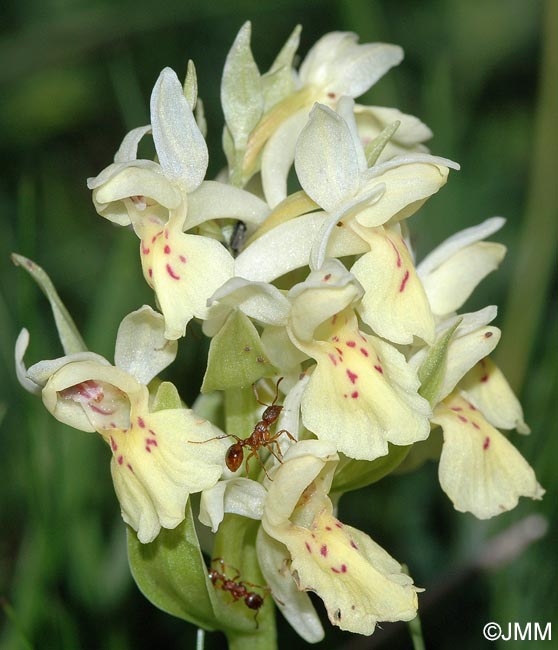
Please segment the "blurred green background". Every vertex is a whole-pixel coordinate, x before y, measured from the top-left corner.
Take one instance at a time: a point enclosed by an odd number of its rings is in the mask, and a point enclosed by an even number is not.
[[[555,286],[556,204],[558,2],[531,0],[278,0],[274,4],[253,0],[200,2],[136,0],[4,0],[0,42],[0,209],[2,228],[0,243],[0,319],[2,368],[0,406],[0,599],[0,649],[193,649],[196,630],[151,608],[129,578],[122,525],[109,474],[109,451],[97,436],[70,430],[48,416],[39,400],[25,393],[14,380],[13,344],[22,325],[32,331],[28,362],[61,355],[47,303],[28,277],[9,263],[11,250],[33,258],[48,271],[92,350],[112,358],[116,329],[124,314],[153,299],[140,274],[136,237],[97,217],[84,182],[109,163],[125,131],[148,121],[149,92],[161,69],[168,64],[183,77],[189,57],[195,61],[209,126],[210,176],[222,167],[219,83],[224,57],[243,21],[253,20],[253,51],[263,72],[297,22],[303,25],[301,56],[325,31],[354,30],[363,40],[395,42],[405,47],[406,59],[367,94],[362,103],[394,106],[421,117],[433,130],[432,152],[458,160],[463,167],[411,222],[420,257],[451,233],[499,213],[509,220],[497,238],[510,248],[503,266],[483,283],[467,307],[501,306],[497,324],[505,329],[497,359],[521,396],[533,435],[511,438],[534,467],[547,495],[541,503],[522,501],[515,510],[487,523],[456,513],[438,487],[436,468],[431,462],[412,475],[394,477],[345,498],[341,505],[341,518],[363,529],[408,567],[417,584],[428,589],[421,598],[424,638],[428,650],[495,647],[558,648],[557,518],[558,456],[556,377],[557,318]],[[533,513],[549,521],[547,536],[521,550],[513,562],[478,570],[478,558],[486,555],[488,540],[501,533],[508,544],[522,539],[517,524],[534,531]],[[553,641],[490,644],[482,639],[482,625],[491,621],[553,622]],[[405,625],[384,625],[369,639],[343,634],[326,626],[329,632],[318,648],[411,648]],[[188,401],[197,395],[205,350],[193,337],[181,345],[179,373],[172,376]],[[280,647],[305,647],[302,641],[280,620]],[[224,647],[220,634],[209,634],[206,648]]]

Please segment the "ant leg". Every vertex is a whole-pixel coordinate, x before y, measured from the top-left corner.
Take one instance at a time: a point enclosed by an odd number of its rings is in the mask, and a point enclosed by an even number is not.
[[[235,567],[231,565],[227,565],[222,557],[212,558],[211,563],[219,562],[221,569],[223,573],[223,577],[235,583],[241,575],[239,570]],[[226,578],[225,573],[226,575],[227,567],[235,571],[236,575],[232,578]]]
[[[272,440],[269,440],[266,445],[266,446],[272,455],[281,463],[283,462],[282,459],[282,454],[279,446],[278,443]],[[278,453],[277,454],[274,450],[273,445],[275,445]]]
[[[193,444],[204,444],[211,441],[233,437],[234,438],[238,441],[240,440],[238,437],[233,434],[224,434],[226,435],[217,436],[206,440],[200,441],[187,441],[188,443]]]
[[[248,456],[245,464],[246,474],[248,474],[249,470],[249,462],[250,458],[255,457],[257,458],[263,470],[267,477],[270,481],[272,480],[269,475],[266,469],[257,452],[257,450],[252,450],[250,454]]]
[[[282,429],[273,436],[273,439],[275,439],[284,433],[287,434],[287,435],[291,441],[296,442],[297,442],[297,440],[288,430],[284,429]]]
[[[270,587],[266,585],[264,586],[246,581],[243,580],[241,583],[246,586],[250,586],[251,587],[259,590],[264,591],[267,593],[271,593],[271,589]]]
[[[282,455],[281,449],[279,444],[276,440],[282,435],[280,434],[286,433],[290,440],[294,442],[297,442],[296,438],[287,430],[283,429],[271,436],[267,442],[267,445],[276,458],[282,462]],[[276,445],[276,449],[279,451],[279,455],[281,458],[277,458],[279,457],[273,451],[272,445]]]
[[[283,462],[283,456],[281,448],[277,441],[281,434],[286,433],[290,440],[294,442],[297,442],[296,438],[286,430],[280,430],[266,441],[266,446],[276,459],[281,463]]]

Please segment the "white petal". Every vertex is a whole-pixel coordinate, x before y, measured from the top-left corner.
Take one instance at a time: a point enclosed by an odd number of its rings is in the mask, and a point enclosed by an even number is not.
[[[284,121],[275,131],[264,147],[261,162],[261,173],[263,190],[267,202],[272,208],[276,206],[287,197],[287,181],[290,169],[294,161],[297,141],[301,132],[308,120],[308,109],[305,108],[297,112]]]
[[[363,294],[363,290],[352,274],[347,271],[340,261],[334,259],[328,259],[320,270],[311,272],[305,281],[296,285],[290,290],[288,297],[291,301],[292,305],[288,326],[289,333],[294,343],[311,341],[317,327],[333,316],[359,300]]]
[[[460,384],[460,388],[468,400],[481,411],[484,416],[492,426],[503,429],[509,429],[516,428],[519,433],[527,434],[531,431],[524,420],[523,411],[519,402],[501,371],[490,358],[480,359],[478,364],[469,371]]]
[[[321,641],[324,637],[323,627],[312,603],[307,593],[300,591],[287,568],[290,562],[290,554],[286,546],[271,537],[260,527],[257,537],[256,544],[259,565],[263,575],[270,587],[277,606],[283,615],[296,632],[308,643],[315,643]]]
[[[482,240],[501,229],[505,223],[505,219],[501,217],[492,217],[477,225],[458,232],[443,242],[421,261],[417,268],[420,275],[425,276],[433,271],[452,256],[456,252],[469,245]]]
[[[459,321],[458,334],[461,335],[469,334],[493,321],[497,315],[497,306],[491,305],[477,311],[453,316],[446,319],[437,325],[437,335],[451,327]]]
[[[130,161],[122,162],[112,163],[102,170],[97,176],[87,178],[87,185],[88,189],[93,190],[99,187],[114,177],[124,169],[128,168],[130,166]],[[159,166],[154,161],[143,161],[142,159],[140,166],[142,166],[146,163],[148,164],[144,166],[152,167]]]
[[[76,353],[50,360],[43,360],[31,366],[27,371],[28,378],[35,384],[43,388],[46,384],[52,375],[66,365],[76,362],[89,361],[93,362],[97,364],[110,366],[111,364],[104,357],[92,352],[87,351]]]
[[[363,94],[393,67],[399,64],[403,58],[403,50],[398,46],[381,43],[374,43],[357,46],[346,50],[333,66],[331,79],[324,89],[326,93],[331,92],[356,98]]]
[[[265,233],[245,249],[235,260],[235,274],[251,280],[269,282],[290,271],[308,264],[312,246],[321,234],[325,219],[324,213],[311,213],[288,221]],[[347,227],[335,228],[328,245],[327,256],[338,257],[365,252],[368,248],[365,242]]]
[[[245,314],[263,324],[278,326],[285,324],[290,310],[290,303],[280,290],[271,284],[260,282],[255,282],[236,276],[224,283],[208,300],[208,307],[215,302],[219,302],[232,308],[239,307]]]
[[[277,423],[277,430],[285,429],[290,432],[293,437],[298,440],[300,429],[300,411],[302,398],[307,386],[310,376],[304,374],[289,391],[284,400],[282,410]],[[283,455],[285,455],[287,451],[294,442],[286,436],[282,436],[278,441]]]
[[[385,190],[379,200],[356,216],[358,223],[365,227],[375,227],[384,224],[391,219],[398,220],[409,217],[416,212],[427,199],[441,189],[447,181],[448,169],[440,165],[417,161],[404,164],[393,165],[381,164],[371,168],[362,175],[363,183],[359,192],[359,196],[378,183],[384,184]]]
[[[129,314],[122,320],[118,330],[115,351],[115,365],[131,374],[140,383],[146,385],[156,376],[173,362],[176,356],[178,346],[176,341],[169,341],[164,337],[165,325],[163,316],[144,304],[140,309]]]
[[[270,209],[265,202],[253,194],[238,188],[215,181],[204,181],[195,191],[188,195],[188,212],[184,229],[188,230],[201,223],[215,219],[238,219],[248,223],[257,225],[261,224],[270,213]]]
[[[317,270],[323,265],[328,253],[328,248],[330,241],[340,224],[351,221],[352,217],[358,218],[370,208],[379,202],[385,192],[386,188],[385,184],[378,183],[373,186],[368,186],[365,192],[359,192],[356,198],[350,199],[342,204],[338,211],[334,212],[327,219],[323,225],[320,234],[312,249],[310,257],[310,266],[312,270]],[[348,229],[356,232],[355,228]]]
[[[376,178],[387,171],[401,166],[419,163],[429,164],[456,170],[460,170],[460,165],[456,162],[446,158],[425,153],[419,152],[409,152],[404,155],[398,156],[375,165],[371,167],[362,174],[363,181],[367,181]]]
[[[367,164],[366,157],[364,153],[364,149],[358,132],[354,111],[355,104],[353,99],[351,97],[344,95],[339,100],[336,107],[336,111],[343,119],[346,123],[350,131],[358,161],[358,165],[361,172],[367,169]]]
[[[499,341],[502,332],[497,328],[484,325],[495,317],[495,309],[486,308],[480,311],[453,318],[444,323],[438,328],[437,340],[461,317],[462,322],[456,329],[447,349],[446,368],[443,380],[437,395],[432,399],[432,403],[436,404],[452,392],[457,384],[476,363],[491,353]],[[418,368],[427,356],[427,350],[423,349],[412,358],[410,362],[412,367]]]
[[[151,125],[146,125],[144,126],[135,128],[128,133],[124,138],[119,148],[114,157],[114,163],[123,163],[137,160],[137,151],[139,143],[145,135],[151,132]]]
[[[489,242],[478,242],[458,250],[449,258],[435,269],[426,275],[422,275],[424,288],[434,314],[441,316],[457,311],[465,303],[476,287],[486,276],[497,268],[505,256],[506,248],[500,244]]]
[[[180,204],[182,197],[180,193],[167,179],[163,174],[160,166],[149,161],[137,161],[124,165],[115,173],[98,187],[94,188],[93,197],[95,204],[99,206],[98,210],[99,214],[122,225],[126,225],[126,208],[122,205],[114,206],[110,204],[134,197],[146,197],[169,209],[174,209]]]
[[[356,47],[356,42],[358,38],[354,33],[337,31],[329,33],[320,38],[312,47],[301,64],[299,70],[299,77],[302,84],[315,84],[319,86],[325,86],[330,75],[330,70],[332,65],[341,52],[350,47]]]
[[[200,522],[209,527],[215,534],[226,512],[258,520],[262,518],[265,498],[267,493],[262,484],[246,478],[242,477],[220,481],[210,488],[203,491],[201,495],[199,518]]]
[[[194,190],[202,183],[208,164],[208,153],[207,146],[190,107],[183,93],[182,85],[172,69],[166,67],[161,73],[153,89],[151,97],[151,119],[154,141],[160,164],[166,177],[172,181],[179,181],[188,193]]]
[[[392,108],[376,106],[365,106],[356,104],[354,108],[358,127],[361,135],[370,138],[370,132],[373,130],[376,135],[386,127],[396,121],[401,122],[393,138],[393,142],[406,147],[413,147],[420,143],[430,139],[433,135],[431,130],[422,122],[417,117],[403,113],[396,108]]]
[[[41,394],[42,386],[28,377],[27,369],[24,363],[24,356],[29,344],[29,333],[27,329],[23,328],[18,336],[15,346],[15,366],[17,379],[22,387],[29,392],[36,395]]]
[[[351,134],[346,122],[336,113],[326,106],[316,103],[310,114],[309,121],[301,133],[296,147],[295,166],[299,182],[306,193],[326,211],[333,211],[355,194],[359,185],[359,160]]]
[[[96,431],[102,426],[128,426],[130,414],[130,398],[139,396],[145,390],[129,375],[123,371],[110,365],[103,359],[103,363],[95,360],[73,361],[68,363],[66,359],[56,361],[64,362],[58,370],[54,371],[44,387],[42,395],[44,405],[51,414],[61,422],[81,431]]]
[[[328,93],[358,97],[369,88],[391,68],[402,60],[403,52],[400,47],[381,43],[358,45],[356,35],[351,33],[334,32],[324,36],[314,45],[301,65],[299,74],[302,83],[318,86],[324,95]]]
[[[331,485],[332,473],[338,461],[338,456],[335,451],[335,445],[328,441],[312,440],[303,440],[290,447],[283,459],[283,463],[279,466],[269,487],[262,521],[265,531],[274,537],[273,529],[285,525],[291,517],[305,490],[318,476],[327,465],[330,470],[324,480]]]

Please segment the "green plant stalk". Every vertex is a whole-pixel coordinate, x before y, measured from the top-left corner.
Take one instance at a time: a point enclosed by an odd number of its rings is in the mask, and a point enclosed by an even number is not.
[[[258,565],[255,548],[255,541],[259,523],[234,515],[225,515],[216,537],[213,552],[214,557],[221,557],[241,571],[241,579],[264,587],[265,581]],[[258,614],[258,629],[256,635],[252,632],[244,634],[237,632],[227,634],[230,650],[275,650],[277,646],[277,637],[274,606],[271,597],[267,595],[262,609]],[[225,391],[225,418],[226,432],[245,438],[252,432],[254,425],[253,408],[255,403],[252,387],[230,389]],[[252,471],[258,474],[261,469],[258,463],[253,463]]]
[[[510,289],[506,305],[502,340],[498,349],[497,358],[513,388],[519,391],[525,378],[539,327],[544,314],[552,270],[554,265],[557,230],[556,208],[558,201],[554,159],[558,146],[555,122],[558,111],[558,4],[552,0],[547,0],[542,19],[544,27],[543,49],[540,80],[541,85],[537,110],[531,168],[531,178],[524,223],[522,228],[514,274],[509,283]]]
[[[216,538],[213,552],[215,557],[222,558],[229,569],[233,568],[239,571],[240,575],[239,580],[256,585],[266,586],[258,564],[256,552],[256,537],[259,526],[258,522],[236,515],[227,514],[220,526]],[[277,637],[274,605],[270,595],[266,594],[264,600],[264,604],[257,614],[257,629],[244,632],[228,629],[224,630],[229,643],[229,650],[277,650]],[[252,612],[247,610],[251,616]]]
[[[418,613],[417,616],[409,622],[409,629],[413,645],[414,650],[425,650],[425,645],[423,636],[421,622]]]

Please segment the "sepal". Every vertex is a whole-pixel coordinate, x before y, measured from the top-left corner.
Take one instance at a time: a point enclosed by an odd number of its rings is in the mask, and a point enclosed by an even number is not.
[[[66,355],[86,351],[87,348],[74,322],[59,296],[51,280],[45,271],[33,261],[25,257],[14,253],[11,257],[14,264],[23,268],[35,281],[49,301],[62,347]]]

